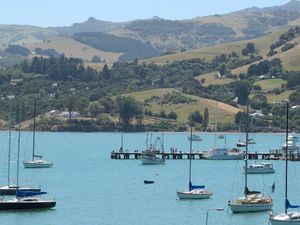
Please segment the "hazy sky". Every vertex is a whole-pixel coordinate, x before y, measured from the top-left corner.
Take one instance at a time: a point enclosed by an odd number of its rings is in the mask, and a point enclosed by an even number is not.
[[[217,14],[222,14],[254,6],[260,7],[265,7],[285,4],[290,0],[209,0],[205,1],[201,0],[128,0],[41,0],[2,0],[0,5],[1,9],[0,18],[0,24],[22,24],[44,26],[60,26],[71,25],[75,22],[82,22],[91,16],[97,19],[116,22],[127,21],[135,19],[143,19],[150,18],[154,16],[158,16],[167,19],[188,19],[196,17]]]

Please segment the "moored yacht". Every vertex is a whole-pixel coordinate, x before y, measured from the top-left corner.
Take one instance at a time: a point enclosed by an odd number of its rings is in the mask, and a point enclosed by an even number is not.
[[[214,148],[207,151],[203,151],[202,153],[202,157],[205,159],[214,160],[241,160],[243,159],[245,155],[244,152],[238,149],[219,148]]]
[[[275,171],[273,167],[273,164],[272,163],[268,163],[262,162],[264,163],[255,164],[251,164],[247,169],[247,173],[250,174],[270,174],[275,173]]]

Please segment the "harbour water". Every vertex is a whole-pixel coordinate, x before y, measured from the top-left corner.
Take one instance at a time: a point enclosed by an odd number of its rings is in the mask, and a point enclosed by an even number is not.
[[[139,160],[110,160],[110,151],[120,149],[121,133],[60,133],[36,132],[36,152],[55,163],[52,169],[24,169],[22,164],[20,170],[20,184],[40,187],[48,192],[48,197],[54,197],[57,201],[57,206],[52,210],[29,211],[18,211],[0,212],[0,218],[1,224],[17,225],[21,224],[58,225],[162,225],[170,224],[175,225],[188,225],[205,224],[207,209],[223,207],[225,211],[209,211],[209,225],[239,225],[268,224],[269,212],[238,214],[232,214],[227,206],[227,202],[241,196],[243,192],[243,161],[222,161],[192,160],[192,179],[194,184],[203,184],[214,192],[212,199],[198,200],[178,200],[176,196],[176,190],[186,190],[188,185],[188,160],[167,160],[165,165],[143,166]],[[274,200],[274,212],[282,212],[284,205],[284,161],[273,161],[276,172],[270,175],[249,175],[249,188],[271,194]],[[271,149],[279,149],[284,141],[284,134],[250,134],[257,144],[248,146],[250,151],[267,151]],[[289,199],[292,204],[300,203],[300,196],[298,192],[300,183],[300,162],[290,162],[289,167]],[[188,133],[164,133],[165,149],[176,148],[185,152],[189,151]],[[0,185],[7,185],[7,164],[8,132],[0,132]],[[124,148],[132,151],[137,150],[142,151],[145,147],[146,133],[127,133],[123,135]],[[215,139],[215,134],[200,134],[204,141],[192,143],[194,151],[207,149],[216,145],[220,147],[225,145],[224,140]],[[21,147],[21,161],[31,157],[31,132],[22,132]],[[12,141],[12,180],[16,177],[16,165],[17,135],[14,131]],[[244,134],[226,134],[226,143],[227,147],[234,147],[239,139],[244,139]],[[154,180],[155,184],[145,185],[143,180]],[[274,181],[276,185],[275,193],[271,193],[271,187]],[[153,132],[153,141],[162,134]]]

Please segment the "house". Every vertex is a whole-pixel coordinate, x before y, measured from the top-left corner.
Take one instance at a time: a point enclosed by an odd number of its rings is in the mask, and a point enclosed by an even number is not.
[[[65,118],[71,118],[69,117],[73,118],[77,118],[79,115],[79,113],[77,112],[71,112],[71,116],[70,117],[70,113],[65,111],[60,114],[60,115]]]
[[[261,111],[257,111],[254,113],[250,114],[250,116],[259,117],[264,117],[265,116]]]

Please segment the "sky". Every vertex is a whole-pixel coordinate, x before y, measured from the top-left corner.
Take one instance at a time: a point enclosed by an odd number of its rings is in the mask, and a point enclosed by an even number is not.
[[[200,16],[204,16],[218,14],[224,14],[235,11],[255,6],[259,8],[285,4],[290,0],[205,0],[141,0],[55,0],[1,0],[0,24],[34,25],[43,27],[54,26],[68,26],[80,22],[86,21],[90,16],[100,20],[116,22],[122,22],[137,19],[146,19],[154,16],[158,16],[162,18],[174,20],[189,19]]]

